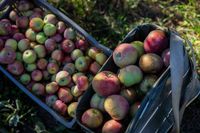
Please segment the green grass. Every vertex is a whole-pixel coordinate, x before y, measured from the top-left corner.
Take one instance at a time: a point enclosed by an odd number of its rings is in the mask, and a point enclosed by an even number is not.
[[[123,0],[125,1],[119,0],[103,0],[105,1],[97,0],[61,0],[61,3],[57,3],[57,7],[71,18],[87,31],[102,44],[110,48],[114,49],[116,45],[120,43],[120,42],[129,31],[136,26],[142,24],[147,23],[151,23],[159,25],[159,26],[171,28],[177,30],[181,35],[183,37],[189,39],[193,43],[197,60],[198,70],[200,70],[200,8],[200,2],[197,0],[167,0],[163,1],[157,0]]]

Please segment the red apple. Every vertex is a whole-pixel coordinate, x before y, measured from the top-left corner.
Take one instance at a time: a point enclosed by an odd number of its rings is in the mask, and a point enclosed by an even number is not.
[[[65,115],[67,112],[67,105],[60,100],[56,100],[56,101],[53,105],[53,109],[54,109],[62,115]]]
[[[15,52],[12,48],[8,47],[3,48],[0,52],[0,63],[5,64],[9,64],[13,63],[16,57],[16,53]]]
[[[14,61],[13,63],[8,65],[7,68],[9,72],[15,75],[21,75],[23,73],[24,69],[24,68],[23,64],[19,61]]]
[[[73,42],[70,40],[67,39],[63,40],[63,41],[61,45],[62,50],[66,53],[70,53],[74,50],[75,46]]]
[[[51,74],[56,74],[58,72],[59,68],[58,64],[53,62],[50,62],[47,66],[47,71]]]
[[[87,90],[88,86],[89,86],[89,82],[87,77],[85,76],[80,76],[77,78],[77,82],[76,83],[79,90],[83,91]]]
[[[162,56],[163,61],[165,66],[168,67],[170,63],[170,51],[171,50],[167,49],[163,51]]]
[[[53,51],[54,49],[55,51],[56,45],[57,45],[55,40],[50,38],[46,40],[45,43],[45,47],[49,53]]]
[[[121,123],[115,120],[110,120],[108,121],[104,124],[102,129],[102,133],[121,133],[122,131],[123,126],[122,125]]]
[[[51,58],[59,62],[61,62],[62,61],[64,57],[64,53],[62,51],[57,49],[58,50],[54,50],[51,55]]]
[[[66,88],[60,88],[58,92],[58,96],[60,100],[66,103],[68,103],[72,101],[73,99],[73,97],[69,88],[65,87]]]
[[[91,72],[96,75],[98,71],[99,71],[101,67],[97,62],[93,62],[90,66],[89,68],[90,72]]]
[[[81,120],[82,124],[90,128],[98,128],[103,122],[103,117],[102,113],[98,110],[93,108],[89,108],[91,109],[86,110],[83,114],[81,118]]]
[[[115,48],[115,49],[113,53],[113,59],[115,63],[118,67],[122,68],[128,65],[132,65],[136,63],[138,57],[138,53],[137,51],[131,44],[127,43],[123,43],[119,45]]]
[[[103,71],[99,73],[94,77],[94,78],[92,82],[92,86],[95,92],[101,96],[105,96],[104,97],[120,92],[121,88],[120,86],[120,82],[117,76],[117,75],[112,72],[108,71]]]
[[[32,80],[37,81],[43,80],[42,79],[43,76],[41,71],[39,70],[34,70],[31,74],[31,76]]]
[[[161,52],[168,47],[169,43],[168,45],[168,39],[164,31],[160,30],[154,30],[150,32],[144,41],[144,48],[145,52],[150,53],[159,53]]]
[[[46,59],[42,58],[40,58],[37,62],[37,67],[42,70],[46,69],[48,61]]]
[[[75,42],[76,48],[81,50],[84,51],[88,48],[88,42],[84,39],[80,39]]]

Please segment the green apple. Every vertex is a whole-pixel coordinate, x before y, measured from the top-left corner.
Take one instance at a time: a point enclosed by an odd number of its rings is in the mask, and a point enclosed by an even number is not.
[[[20,82],[25,85],[27,85],[31,80],[31,78],[29,74],[25,73],[21,75],[20,78]]]
[[[14,39],[7,39],[5,43],[5,47],[9,47],[16,51],[17,49],[17,41]]]
[[[37,55],[38,58],[44,58],[46,55],[46,51],[44,46],[42,45],[36,45],[35,47],[34,45],[34,50]]]
[[[30,41],[27,39],[23,39],[18,42],[18,47],[19,51],[23,52],[28,49],[30,48]]]
[[[36,36],[36,41],[41,44],[44,44],[47,39],[47,38],[44,32],[39,32]]]
[[[37,57],[36,53],[32,50],[26,50],[25,52],[24,50],[23,57],[23,61],[28,64],[34,63],[35,62]]]

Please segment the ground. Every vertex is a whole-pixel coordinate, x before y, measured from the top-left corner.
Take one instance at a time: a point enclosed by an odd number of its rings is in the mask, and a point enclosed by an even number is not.
[[[138,25],[146,23],[152,23],[164,27],[172,28],[176,30],[185,38],[189,39],[193,44],[195,50],[195,54],[197,59],[198,68],[200,68],[200,8],[200,0],[166,0],[164,1],[156,0],[94,0],[57,0],[61,3],[53,3],[54,7],[55,6],[76,22],[95,38],[102,44],[112,49],[116,46],[131,29]],[[62,126],[54,125],[49,127],[49,123],[42,116],[44,113],[39,110],[38,106],[31,101],[13,85],[8,82],[2,86],[0,86],[0,132],[22,132],[17,129],[26,128],[23,130],[33,131],[38,133],[45,132],[66,132]],[[0,81],[7,81],[7,80],[4,76],[3,80],[1,76]],[[49,2],[55,2],[56,0],[49,0]],[[14,126],[17,122],[17,127]],[[3,107],[7,107],[3,109]]]

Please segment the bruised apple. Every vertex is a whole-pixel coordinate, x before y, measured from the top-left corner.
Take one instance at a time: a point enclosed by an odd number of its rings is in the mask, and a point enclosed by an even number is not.
[[[99,73],[94,77],[94,79],[92,81],[92,86],[95,92],[101,96],[105,96],[103,97],[109,96],[109,95],[118,93],[121,89],[120,86],[120,82],[118,78],[113,72],[107,71],[103,71]]]

